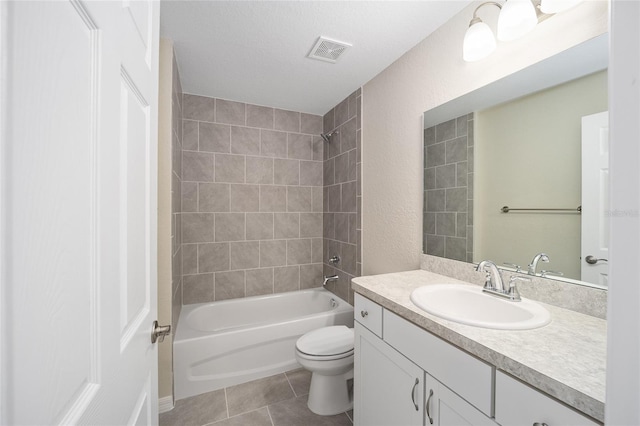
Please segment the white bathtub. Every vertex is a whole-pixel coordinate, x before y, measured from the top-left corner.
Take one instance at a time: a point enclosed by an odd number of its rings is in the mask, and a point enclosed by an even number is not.
[[[333,325],[346,325],[353,328],[353,306],[323,288],[317,288],[286,293],[183,306],[180,315],[174,341],[174,375],[175,399],[180,399],[280,373],[299,367],[295,359],[295,341],[305,333],[321,327]]]

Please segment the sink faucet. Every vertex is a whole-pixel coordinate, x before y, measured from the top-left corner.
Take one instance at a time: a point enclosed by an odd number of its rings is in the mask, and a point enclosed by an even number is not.
[[[534,257],[532,261],[528,266],[528,274],[531,275],[536,275],[536,271],[538,262],[540,261],[549,263],[549,256],[544,253],[539,253],[534,256]]]
[[[324,286],[326,286],[328,282],[333,281],[335,281],[339,279],[338,275],[333,275],[329,276],[324,276],[323,285]]]
[[[501,274],[499,270],[495,264],[491,261],[487,260],[483,260],[476,266],[476,271],[484,271],[486,274],[486,279],[484,287],[485,290],[491,290],[495,291],[504,292],[504,288]]]
[[[483,271],[486,273],[483,291],[484,292],[507,299],[511,301],[517,302],[521,300],[521,298],[515,283],[517,281],[530,281],[530,278],[523,277],[516,275],[510,276],[508,288],[505,288],[500,270],[497,267],[492,261],[486,260],[480,262],[475,269],[477,271]]]

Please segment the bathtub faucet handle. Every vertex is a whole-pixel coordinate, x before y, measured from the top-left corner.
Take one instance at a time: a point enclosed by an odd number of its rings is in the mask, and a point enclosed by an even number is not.
[[[328,282],[333,281],[335,281],[339,279],[338,275],[333,275],[329,276],[324,276],[323,285],[324,286],[326,286]]]
[[[336,265],[341,261],[340,257],[336,255],[334,255],[329,259],[329,263],[335,266]]]

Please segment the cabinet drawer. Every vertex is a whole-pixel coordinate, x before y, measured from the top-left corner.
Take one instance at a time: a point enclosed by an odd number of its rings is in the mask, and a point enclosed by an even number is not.
[[[568,426],[572,425],[589,426],[596,426],[598,423],[533,388],[502,372],[496,371],[496,397],[495,420],[502,425],[515,426],[522,425],[530,426],[535,423],[546,424],[550,426]]]
[[[385,310],[384,315],[383,339],[435,378],[452,390],[489,417],[493,416],[492,403],[493,391],[492,387],[494,367],[465,352],[389,311]]]
[[[356,293],[354,303],[354,319],[367,328],[379,337],[382,337],[382,307],[374,302]]]

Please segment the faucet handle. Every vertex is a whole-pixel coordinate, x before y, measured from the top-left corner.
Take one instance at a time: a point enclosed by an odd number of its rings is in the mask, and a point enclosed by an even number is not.
[[[521,272],[521,266],[513,263],[503,263],[504,265],[509,266],[515,268],[517,273]]]
[[[491,290],[495,290],[495,288],[492,282],[492,277],[491,273],[489,269],[484,269],[485,276],[485,280],[484,289]]]
[[[562,272],[554,271],[541,270],[541,277],[556,276],[564,276],[564,274]]]
[[[509,280],[509,287],[507,291],[507,294],[510,300],[516,301],[520,301],[521,299],[519,292],[516,286],[516,281],[531,281],[530,278],[514,275],[512,275]]]

